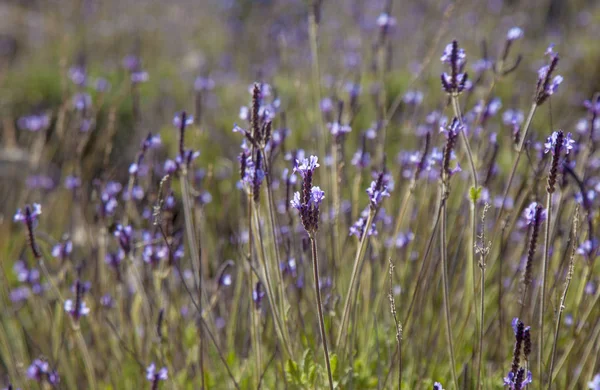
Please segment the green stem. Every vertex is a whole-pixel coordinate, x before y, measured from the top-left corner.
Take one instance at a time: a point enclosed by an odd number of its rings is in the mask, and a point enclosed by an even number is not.
[[[455,389],[459,389],[458,381],[456,372],[456,368],[452,333],[450,312],[449,291],[447,271],[447,250],[446,246],[447,238],[446,239],[447,211],[445,199],[448,197],[448,191],[446,184],[442,183],[442,198],[441,221],[440,235],[441,241],[440,245],[441,253],[442,278],[443,288],[443,301],[445,316],[447,343],[448,352],[450,356],[451,364],[451,371]]]
[[[538,322],[539,335],[538,342],[538,354],[537,359],[539,374],[539,382],[540,386],[543,386],[543,368],[542,364],[543,358],[543,342],[544,338],[543,331],[543,320],[545,312],[545,305],[546,285],[549,257],[550,236],[552,212],[552,194],[550,191],[547,195],[546,203],[547,217],[545,229],[544,255],[543,258],[543,268],[541,284],[540,311]]]
[[[319,270],[317,248],[316,242],[314,234],[310,234],[311,246],[312,250],[313,272],[317,305],[322,342],[323,342],[324,353],[330,389],[334,389],[332,372],[330,363],[324,319],[323,313],[319,279]]]
[[[346,322],[347,322],[353,295],[353,289],[359,270],[361,267],[366,249],[366,245],[368,241],[368,232],[371,227],[373,221],[376,213],[374,210],[370,210],[356,255],[351,276],[350,282],[346,296],[340,328],[336,342],[336,346],[339,348],[342,339],[345,333]]]
[[[263,270],[265,283],[266,284],[265,288],[269,302],[273,315],[276,332],[277,333],[286,352],[291,358],[293,355],[291,345],[288,338],[284,332],[284,328],[282,324],[281,318],[277,308],[277,303],[275,298],[271,273],[269,266],[266,260],[266,254],[263,242],[262,231],[260,227],[260,221],[259,221],[257,205],[253,204],[255,208],[253,214],[255,234],[254,235],[257,242],[259,256]]]
[[[189,249],[192,257],[192,270],[198,275],[194,275],[195,284],[198,291],[198,309],[201,315],[203,315],[203,301],[205,298],[203,288],[203,277],[202,266],[199,251],[197,246],[196,237],[192,215],[192,204],[189,196],[190,192],[188,179],[187,176],[187,168],[184,166],[182,170],[180,180],[184,210],[185,227]],[[198,331],[200,343],[199,354],[199,358],[200,374],[203,381],[205,372],[204,370],[203,349],[203,339],[202,328],[198,326]],[[193,267],[195,263],[197,267]]]

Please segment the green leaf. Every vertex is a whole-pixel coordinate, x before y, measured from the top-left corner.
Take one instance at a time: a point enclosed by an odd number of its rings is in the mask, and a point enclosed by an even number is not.
[[[285,373],[287,378],[292,384],[296,385],[300,385],[301,383],[301,374],[299,369],[297,363],[290,359],[286,362],[285,367]]]
[[[481,195],[482,189],[482,187],[476,187],[478,188],[472,187],[471,187],[469,191],[469,196],[472,202],[472,203],[476,203],[479,199]]]
[[[330,364],[333,378],[336,379],[337,379],[338,358],[336,354],[335,353],[330,355]]]

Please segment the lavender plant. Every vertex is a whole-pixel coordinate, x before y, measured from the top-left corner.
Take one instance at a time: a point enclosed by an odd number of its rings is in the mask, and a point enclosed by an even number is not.
[[[197,4],[64,0],[59,3],[3,3],[0,39],[0,286],[0,388],[15,389],[213,389],[380,389],[597,388],[600,357],[599,282],[600,94],[597,90],[596,4],[580,0],[565,2],[452,2],[435,8],[415,1],[204,1]]]

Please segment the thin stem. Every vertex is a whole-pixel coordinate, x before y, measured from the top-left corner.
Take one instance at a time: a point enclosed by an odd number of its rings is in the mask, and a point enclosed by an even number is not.
[[[479,341],[478,364],[477,389],[481,389],[481,378],[483,369],[482,364],[483,349],[484,329],[484,308],[485,286],[485,264],[480,264],[481,274],[480,273],[481,278],[480,281],[481,285],[480,304],[480,324]]]
[[[473,300],[475,300],[476,291],[475,276],[475,253],[474,255],[476,236],[476,229],[477,207],[475,199],[470,199],[470,225],[471,233],[469,239],[468,261],[469,265],[467,268],[467,278],[466,285],[472,285]],[[478,189],[478,178],[469,141],[466,132],[466,128],[464,124],[457,93],[452,93],[451,98],[454,114],[459,121],[461,128],[460,132],[470,165],[472,182],[474,189]],[[466,301],[469,302],[471,298],[467,294]],[[468,292],[470,291],[467,287],[464,292]],[[475,310],[476,312],[476,303],[474,303]]]
[[[91,357],[88,350],[84,339],[80,329],[79,324],[74,323],[75,336],[78,347],[82,355],[86,371],[88,382],[89,389],[96,390],[96,379]]]
[[[189,184],[187,176],[187,170],[184,165],[180,179],[184,212],[185,227],[189,249],[192,257],[192,269],[194,269],[194,263],[196,262],[197,269],[195,270],[197,273],[194,278],[199,297],[198,302],[200,314],[201,316],[203,312],[203,300],[204,298],[202,284],[203,274],[201,261],[196,241],[196,236],[191,213],[192,212],[191,203],[189,196]],[[201,377],[204,381],[203,341],[202,329],[200,326],[198,330],[200,342],[199,349],[199,361]]]
[[[502,217],[508,193],[512,184],[520,158],[525,140],[537,107],[537,104],[534,102],[531,107],[523,128],[521,132],[521,136],[517,150],[517,155],[512,167],[502,199],[502,201],[494,226],[494,232],[492,236],[494,238],[498,227],[498,223]]]
[[[316,241],[314,236],[312,233],[310,236],[312,252],[313,270],[318,313],[321,336],[323,344],[325,360],[327,369],[330,390],[334,390],[332,373],[330,363],[324,319],[323,313],[319,279],[317,247]]]
[[[458,94],[452,94],[451,99],[453,107],[454,114],[458,119],[461,126],[461,138],[462,138],[469,162],[472,177],[473,185],[476,189],[478,186],[478,179],[473,157],[468,138],[466,134],[466,129],[463,120],[458,99]]]
[[[254,204],[255,208],[253,214],[254,218],[255,238],[257,242],[261,261],[266,285],[266,292],[273,315],[276,332],[280,338],[285,350],[290,357],[293,356],[291,346],[284,332],[284,328],[282,324],[280,314],[277,308],[277,303],[275,298],[271,273],[266,258],[266,254],[263,242],[262,231],[260,228],[260,221],[259,221],[257,205]]]
[[[542,365],[543,355],[543,321],[545,310],[546,280],[548,268],[551,224],[552,212],[552,193],[548,193],[546,202],[547,218],[545,229],[545,241],[544,245],[543,268],[541,284],[540,311],[538,326],[539,330],[538,354],[537,359],[538,359],[539,381],[541,387],[543,384],[543,369]]]
[[[548,379],[549,377],[548,389],[550,390],[552,386],[554,365],[555,364],[556,350],[562,317],[565,306],[566,297],[569,289],[574,270],[574,258],[575,258],[578,239],[578,230],[579,214],[578,216],[579,209],[576,207],[573,225],[573,239],[571,256],[570,258],[568,271],[565,282],[564,290],[560,300],[558,315],[556,321],[554,338],[551,356],[550,369]]]
[[[273,197],[271,185],[271,176],[272,174],[267,155],[263,147],[262,150],[263,160],[267,174],[266,176],[267,184],[266,188],[268,204],[267,205],[271,228],[270,230],[275,251],[275,264],[277,271],[278,283],[280,298],[280,313],[283,317],[284,324],[285,324],[285,320],[287,304],[287,300],[285,292],[285,286],[282,271],[280,265],[280,255],[277,237],[277,226],[274,214],[275,207]]]
[[[485,219],[489,206],[487,202],[483,209],[481,221],[483,226],[478,249],[480,256],[479,265],[481,273],[480,274],[480,282],[481,286],[480,293],[480,308],[479,339],[478,362],[477,389],[481,389],[481,380],[483,368],[482,364],[484,331],[484,309],[485,287],[485,279],[486,257],[489,252],[489,247],[486,242],[485,229]]]
[[[455,389],[459,389],[458,381],[456,371],[453,340],[452,335],[450,311],[449,292],[447,270],[446,226],[447,214],[446,202],[443,199],[447,199],[448,191],[446,184],[442,183],[442,195],[441,224],[440,235],[441,241],[440,245],[441,253],[442,279],[443,287],[443,301],[445,316],[447,343],[448,352],[450,356],[451,364],[451,371]]]
[[[350,282],[346,296],[340,328],[336,342],[336,346],[339,348],[342,338],[345,333],[345,328],[349,313],[353,295],[353,289],[357,276],[358,272],[361,267],[368,239],[368,232],[371,227],[373,221],[376,213],[374,210],[370,210],[364,229],[354,262]]]
[[[252,247],[252,218],[253,208],[251,207],[252,203],[252,197],[248,196],[248,230],[249,234],[248,245],[248,251],[247,258],[249,263],[245,267],[248,279],[249,287],[249,291],[251,319],[251,336],[255,355],[256,373],[260,372],[262,364],[260,345],[260,335],[259,331],[260,319],[259,313],[255,310],[252,293],[255,283],[255,278],[251,268],[253,252]]]

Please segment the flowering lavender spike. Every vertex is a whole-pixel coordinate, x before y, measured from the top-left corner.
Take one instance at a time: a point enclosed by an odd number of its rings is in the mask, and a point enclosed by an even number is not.
[[[16,222],[21,222],[25,224],[27,231],[29,243],[33,253],[36,259],[42,258],[40,253],[35,240],[34,229],[37,223],[38,218],[41,214],[41,205],[37,203],[34,203],[33,206],[27,205],[25,206],[24,210],[18,209],[14,216],[13,220]]]
[[[388,183],[384,170],[378,176],[377,180],[372,181],[369,187],[366,191],[369,196],[370,204],[371,209],[375,210],[380,206],[382,201],[384,197],[389,197],[390,193],[388,191]]]
[[[317,156],[309,156],[311,157],[302,161],[296,160],[296,166],[294,172],[299,171],[303,178],[302,189],[302,193],[296,192],[293,198],[290,202],[290,205],[298,210],[301,218],[302,223],[307,233],[314,234],[318,229],[319,208],[325,196],[323,191],[318,187],[312,185],[313,170],[319,167]]]
[[[555,190],[555,185],[557,178],[559,163],[561,159],[561,151],[565,148],[565,154],[568,154],[569,150],[573,148],[574,141],[569,136],[565,137],[563,131],[559,130],[552,133],[552,134],[548,139],[545,145],[545,152],[550,151],[552,152],[552,160],[547,182],[547,192],[552,194]]]
[[[455,39],[453,42],[447,45],[441,58],[442,63],[449,65],[451,70],[450,74],[445,72],[441,74],[442,87],[446,93],[455,95],[463,92],[466,87],[468,77],[467,73],[462,71],[466,62],[466,55],[464,49],[459,48],[457,41]]]
[[[534,102],[538,105],[543,104],[550,96],[554,94],[563,80],[562,76],[558,75],[553,78],[553,74],[556,69],[559,60],[559,56],[553,50],[553,45],[550,45],[545,54],[550,57],[550,62],[538,70],[538,79],[534,96]]]

